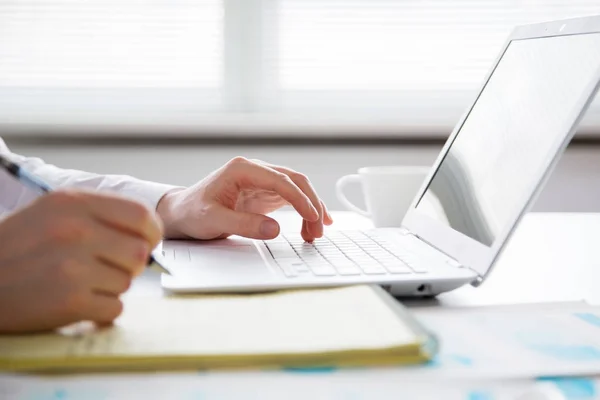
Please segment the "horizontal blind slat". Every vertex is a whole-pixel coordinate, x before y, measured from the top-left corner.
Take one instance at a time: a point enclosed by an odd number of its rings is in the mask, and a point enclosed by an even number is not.
[[[0,6],[0,86],[27,87],[178,87],[213,88],[221,85],[223,8],[220,0],[121,0],[117,1],[85,0],[3,0]]]
[[[275,71],[282,90],[408,90],[449,90],[453,89],[472,90],[479,84],[514,25],[600,13],[600,5],[597,1],[583,0],[559,1],[539,1],[495,0],[479,1],[353,0],[282,0],[274,16],[278,21],[278,38],[277,57],[265,57],[265,71]]]

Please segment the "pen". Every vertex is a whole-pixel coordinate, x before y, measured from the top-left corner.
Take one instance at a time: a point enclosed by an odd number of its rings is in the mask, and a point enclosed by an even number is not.
[[[42,180],[22,168],[16,163],[12,161],[0,154],[0,166],[20,182],[24,185],[43,194],[47,193],[52,191],[52,187]],[[164,273],[171,275],[170,271],[168,270],[162,265],[150,254],[148,262],[148,266]]]

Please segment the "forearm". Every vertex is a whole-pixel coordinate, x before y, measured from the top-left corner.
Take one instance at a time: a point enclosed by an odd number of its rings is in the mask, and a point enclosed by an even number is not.
[[[38,176],[56,188],[65,187],[70,187],[102,191],[113,192],[145,204],[152,209],[156,209],[158,203],[165,193],[174,189],[175,186],[140,180],[127,175],[104,175],[69,169],[62,169],[46,163],[38,158],[26,157],[10,153],[11,158],[32,173]],[[0,185],[5,193],[12,194],[3,202],[3,207],[10,211],[22,207],[34,199],[38,195],[13,182],[8,181]]]

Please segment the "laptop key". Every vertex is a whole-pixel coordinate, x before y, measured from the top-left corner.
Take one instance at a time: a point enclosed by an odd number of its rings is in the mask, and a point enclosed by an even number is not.
[[[322,256],[327,259],[330,260],[334,260],[332,259],[338,260],[342,260],[346,259],[346,257],[343,253],[339,252],[325,252],[327,253],[322,253]]]
[[[428,271],[428,269],[424,266],[421,264],[417,262],[418,263],[407,263],[410,269],[416,273],[427,273]]]
[[[363,273],[357,268],[337,268],[337,271],[340,276],[355,276],[360,275]]]
[[[286,277],[293,278],[293,277],[297,277],[298,275],[294,268],[289,264],[282,263],[278,263],[278,265]]]
[[[416,273],[427,273],[428,269],[423,265],[421,261],[416,259],[415,257],[409,256],[408,257],[404,257],[400,259],[412,270]]]
[[[349,260],[345,255],[328,255],[324,257],[331,263],[337,265],[342,264],[350,261]]]
[[[413,272],[409,267],[403,264],[398,263],[396,264],[393,263],[387,264],[384,263],[384,268],[389,272],[393,274],[409,274]]]
[[[358,266],[351,262],[345,261],[347,262],[341,262],[338,264],[334,264],[335,268],[340,275],[345,276],[357,275],[361,275],[362,273],[361,269]]]
[[[375,263],[375,260],[371,257],[367,255],[360,255],[362,256],[357,256],[351,257],[352,261],[361,266],[363,265],[367,265],[371,264],[371,265]]]
[[[370,275],[377,275],[386,274],[387,272],[382,266],[374,265],[365,265],[360,267],[365,274]]]
[[[305,273],[310,271],[310,270],[307,264],[303,262],[299,261],[289,265],[298,273]]]
[[[381,263],[398,263],[399,261],[397,258],[389,254],[385,254],[381,255],[376,255],[375,258]]]
[[[372,275],[426,273],[427,269],[422,260],[403,246],[399,247],[397,243],[391,242],[384,236],[378,237],[376,233],[366,233],[359,231],[341,232],[333,231],[326,233],[325,237],[316,240],[312,243],[306,243],[298,233],[281,236],[274,240],[265,243],[287,276],[293,277],[311,272],[316,276],[355,275],[367,274]]]
[[[311,247],[303,247],[299,248],[295,248],[295,250],[299,253],[308,253],[306,254],[315,253],[319,253],[318,249]]]
[[[288,265],[293,265],[299,263],[299,264],[303,264],[304,262],[302,259],[294,255],[290,257],[281,257],[276,259],[277,264],[278,263],[282,263]]]
[[[333,276],[337,275],[336,271],[335,270],[332,266],[328,265],[310,265],[309,267],[312,272],[317,276]]]

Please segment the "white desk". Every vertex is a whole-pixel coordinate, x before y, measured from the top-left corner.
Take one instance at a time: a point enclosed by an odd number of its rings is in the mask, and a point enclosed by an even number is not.
[[[593,303],[600,303],[600,214],[531,213],[525,217],[489,278],[480,288],[467,286],[452,292],[441,295],[435,300],[423,302],[408,302],[409,305],[467,306],[538,302],[586,300]],[[335,222],[331,229],[364,229],[372,226],[369,220],[352,212],[333,212]],[[161,295],[159,274],[149,271],[141,276],[134,284],[128,295],[146,294]],[[281,212],[274,215],[282,226],[282,230],[299,229],[301,220],[292,212]]]
[[[500,304],[530,302],[585,300],[596,305],[600,300],[600,214],[531,213],[525,217],[498,262],[488,280],[480,288],[466,287],[439,297],[442,304]]]
[[[502,390],[526,388],[535,384],[529,381],[473,382],[461,380],[438,381],[432,386],[430,380],[419,382],[404,377],[393,370],[380,370],[358,369],[337,374],[305,372],[243,372],[154,374],[140,375],[135,374],[64,377],[38,382],[31,386],[31,381],[16,382],[10,377],[5,381],[0,380],[0,398],[50,398],[119,399],[214,398],[299,399],[313,398],[331,399],[396,399],[400,398],[439,399],[490,399],[474,389],[495,387]],[[600,214],[531,214],[525,218],[489,280],[479,288],[466,287],[440,296],[435,300],[408,302],[409,305],[469,306],[531,302],[566,301],[586,299],[596,303],[600,298],[597,288],[600,284],[600,247],[596,240],[600,237]],[[147,270],[134,284],[127,296],[161,296],[159,274]],[[370,227],[369,221],[353,213],[334,213],[335,229],[357,229]],[[285,230],[300,229],[300,219],[292,213],[281,213],[276,216]],[[29,394],[33,389],[35,396],[18,397],[13,394],[20,388]],[[526,398],[512,395],[504,398]]]

